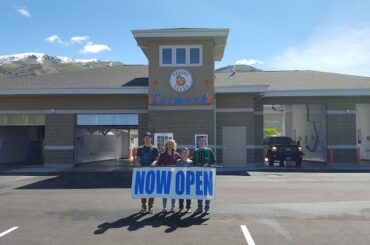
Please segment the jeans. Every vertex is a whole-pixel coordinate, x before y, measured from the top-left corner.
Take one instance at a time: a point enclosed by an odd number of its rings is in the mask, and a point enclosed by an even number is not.
[[[167,205],[167,198],[163,198],[162,200],[163,204],[163,209],[165,209]],[[175,208],[175,199],[171,199],[171,208]]]
[[[210,207],[210,200],[204,200],[205,204],[205,210],[208,211]],[[203,200],[198,200],[198,209],[203,209]]]
[[[154,198],[148,198],[148,202],[149,208],[152,208],[154,203]],[[141,201],[142,207],[145,208],[146,208],[147,199],[146,198],[142,198]]]
[[[184,207],[184,199],[179,199],[179,209],[183,209]],[[191,207],[191,199],[186,199],[186,209],[190,209]]]

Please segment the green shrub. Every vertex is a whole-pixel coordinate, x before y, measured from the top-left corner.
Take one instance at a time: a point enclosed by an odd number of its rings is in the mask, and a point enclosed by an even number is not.
[[[275,135],[279,135],[279,131],[275,128],[264,128],[264,135],[266,136]]]

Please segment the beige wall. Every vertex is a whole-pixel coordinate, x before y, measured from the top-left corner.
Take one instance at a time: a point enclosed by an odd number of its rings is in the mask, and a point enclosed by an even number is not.
[[[45,164],[74,164],[74,140],[75,118],[73,114],[52,114],[46,115],[45,122],[45,131],[44,154],[44,160]]]
[[[208,93],[208,95],[213,97],[214,93],[214,75],[213,46],[213,42],[209,40],[205,40],[201,41],[152,41],[147,44],[149,61],[149,100],[155,92],[159,92],[163,95],[167,97],[201,96]],[[160,45],[202,45],[202,66],[167,67],[159,67]],[[193,85],[189,90],[183,93],[174,92],[169,85],[169,78],[171,73],[175,70],[180,68],[188,70],[192,74],[193,80]],[[162,105],[156,105],[156,107],[160,107]],[[172,105],[164,105],[168,107]]]
[[[253,94],[217,94],[216,97],[217,102],[216,103],[216,108],[254,108],[254,98]]]
[[[164,133],[174,133],[174,138],[179,145],[187,145],[194,146],[194,134],[208,134],[209,140],[209,144],[213,146],[213,120],[214,115],[212,110],[203,110],[181,111],[174,111],[151,111],[148,113],[149,129],[151,132]]]
[[[217,154],[218,162],[222,163],[223,156],[223,152],[222,148],[223,144],[223,127],[228,126],[243,126],[247,127],[247,132],[246,139],[247,145],[245,146],[245,150],[247,153],[247,158],[246,163],[256,163],[255,153],[255,149],[247,149],[247,146],[250,145],[254,146],[256,141],[256,127],[257,127],[253,110],[254,106],[254,98],[253,94],[216,94],[216,108],[223,110],[216,113],[217,131],[217,144],[219,147],[217,150]],[[247,109],[248,111],[244,111]]]
[[[146,51],[149,61],[149,101],[155,93],[159,93],[166,98],[171,97],[190,97],[207,95],[211,97],[211,103],[204,105],[199,104],[197,105],[192,104],[188,105],[184,104],[180,105],[169,104],[165,105],[149,105],[147,118],[143,117],[143,121],[147,120],[147,128],[154,133],[173,133],[176,141],[182,146],[194,146],[194,134],[208,134],[210,146],[214,144],[214,113],[212,108],[214,92],[214,75],[213,42],[210,40],[200,40],[196,41],[182,40],[165,41],[161,40],[155,41],[152,40],[146,44]],[[202,66],[160,67],[160,45],[202,45]],[[181,93],[175,91],[170,87],[169,82],[170,74],[177,69],[183,69],[187,70],[191,73],[193,80],[192,86],[188,91]],[[141,127],[141,134],[145,127]]]

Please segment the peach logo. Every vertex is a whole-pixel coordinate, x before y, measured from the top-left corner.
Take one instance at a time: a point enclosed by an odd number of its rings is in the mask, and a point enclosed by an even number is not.
[[[190,72],[184,69],[177,69],[171,73],[169,81],[170,86],[174,91],[182,93],[187,91],[191,88],[193,81],[192,76]]]

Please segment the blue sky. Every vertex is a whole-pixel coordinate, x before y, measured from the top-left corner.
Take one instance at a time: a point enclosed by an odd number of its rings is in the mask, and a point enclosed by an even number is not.
[[[75,58],[95,58],[115,60],[130,64],[146,64],[147,60],[136,44],[131,32],[132,29],[187,27],[222,27],[231,28],[223,60],[216,63],[216,67],[238,63],[251,65],[266,70],[308,69],[370,76],[370,0],[356,0],[349,1],[339,0],[308,0],[304,1],[290,0],[246,0],[242,1],[194,0],[154,0],[148,1],[138,0],[134,1],[112,0],[66,0],[60,1],[38,0],[0,0],[0,55],[4,55],[25,52],[46,52],[50,54]]]

